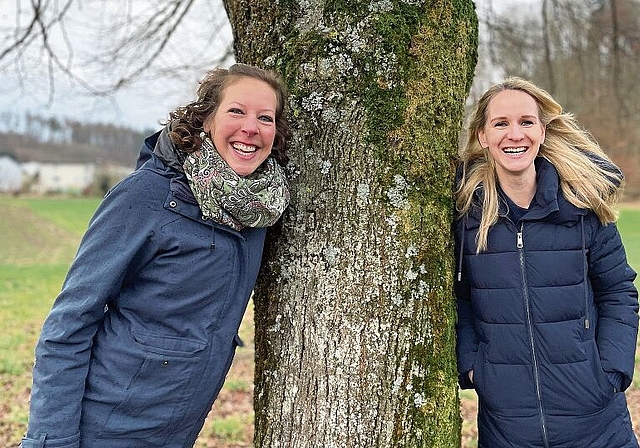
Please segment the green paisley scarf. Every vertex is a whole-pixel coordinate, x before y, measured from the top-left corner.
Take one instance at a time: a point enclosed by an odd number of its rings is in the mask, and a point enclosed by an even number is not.
[[[275,224],[288,205],[290,198],[288,186],[283,170],[271,156],[253,173],[244,177],[237,175],[221,157],[208,136],[204,133],[201,149],[186,156],[183,167],[191,188],[204,216],[220,224],[226,225],[238,231],[246,227],[265,227]]]

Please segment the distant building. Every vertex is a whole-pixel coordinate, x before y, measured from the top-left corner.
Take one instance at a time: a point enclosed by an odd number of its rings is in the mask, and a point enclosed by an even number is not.
[[[11,193],[20,191],[22,184],[22,169],[20,164],[10,155],[0,155],[0,192],[5,193]]]
[[[91,187],[95,180],[96,167],[95,163],[89,162],[84,163],[64,162],[39,162],[39,169],[37,175],[37,181],[32,184],[32,191],[38,193],[80,193]]]
[[[85,194],[102,196],[107,190],[131,172],[132,168],[104,162],[100,159],[92,160],[87,157],[83,160],[51,160],[51,157],[35,157],[30,160],[22,162],[12,154],[0,151],[0,193],[60,194]]]

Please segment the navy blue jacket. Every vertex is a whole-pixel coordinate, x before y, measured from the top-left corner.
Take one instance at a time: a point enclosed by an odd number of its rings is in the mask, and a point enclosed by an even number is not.
[[[456,244],[462,276],[456,284],[458,310],[457,333],[457,356],[461,388],[476,388],[479,400],[478,425],[480,447],[636,447],[623,390],[630,385],[633,373],[638,321],[638,294],[634,286],[635,272],[629,267],[619,233],[614,224],[602,225],[594,213],[571,205],[560,193],[557,171],[548,161],[540,157],[536,160],[538,189],[531,206],[517,223],[507,217],[506,201],[502,205],[499,221],[489,230],[487,251],[477,254],[475,241],[480,221],[480,208],[476,206],[464,217],[455,223]],[[621,384],[614,386],[609,378],[621,378]],[[466,374],[473,369],[473,384]]]
[[[22,443],[23,448],[44,447],[69,448],[192,447],[230,367],[237,343],[237,333],[259,270],[266,229],[246,228],[239,232],[204,219],[182,173],[169,167],[152,152],[157,138],[156,134],[146,140],[141,153],[140,167],[111,190],[105,197],[92,219],[62,288],[43,327],[36,351],[28,431]]]

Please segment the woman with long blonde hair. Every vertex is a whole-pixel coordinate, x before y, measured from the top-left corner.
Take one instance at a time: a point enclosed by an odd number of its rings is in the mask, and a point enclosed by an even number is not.
[[[457,351],[461,388],[475,388],[479,399],[478,426],[480,447],[638,447],[631,425],[624,391],[632,382],[638,321],[638,295],[633,283],[636,275],[629,265],[615,221],[617,205],[624,177],[589,133],[544,90],[523,78],[511,77],[489,88],[478,101],[469,123],[467,141],[461,150],[456,193],[456,252],[459,269],[455,288],[458,306]]]

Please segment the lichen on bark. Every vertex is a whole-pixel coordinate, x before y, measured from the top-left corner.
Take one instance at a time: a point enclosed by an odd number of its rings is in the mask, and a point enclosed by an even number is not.
[[[460,423],[455,372],[450,224],[452,216],[452,160],[456,150],[464,101],[472,80],[478,29],[471,1],[403,1],[289,0],[269,3],[245,0],[228,3],[239,59],[281,71],[290,87],[290,114],[295,134],[288,171],[292,189],[292,204],[280,224],[270,230],[260,280],[255,292],[256,316],[256,446],[267,447],[432,447],[459,446]],[[258,43],[249,37],[253,34],[264,38]]]

